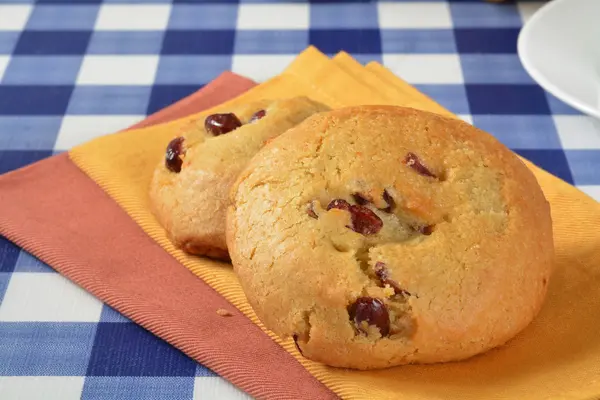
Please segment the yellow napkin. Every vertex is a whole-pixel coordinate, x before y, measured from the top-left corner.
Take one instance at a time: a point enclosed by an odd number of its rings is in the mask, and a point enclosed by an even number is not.
[[[365,372],[332,368],[307,360],[300,356],[291,341],[282,341],[266,330],[268,334],[294,356],[312,374],[341,397],[349,399],[589,399],[600,397],[600,277],[600,205],[575,188],[528,163],[535,174],[552,206],[557,263],[554,277],[550,282],[548,298],[540,314],[527,329],[503,347],[462,362],[433,365],[415,365]],[[133,131],[104,136],[73,149],[69,154],[74,162],[93,179],[155,240],[186,267],[204,280],[264,330],[247,302],[236,278],[229,265],[187,255],[173,247],[150,211],[147,196],[147,188],[154,168],[174,130],[194,118],[241,103],[260,98],[306,95],[334,107],[359,104],[398,104],[453,115],[377,63],[362,67],[346,54],[339,54],[332,62],[313,48],[309,48],[296,59],[284,73],[260,85],[241,96],[213,110],[166,124],[144,129],[143,135]]]

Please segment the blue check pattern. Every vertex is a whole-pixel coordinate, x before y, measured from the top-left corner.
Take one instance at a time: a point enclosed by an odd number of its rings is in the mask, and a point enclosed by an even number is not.
[[[516,53],[516,42],[521,25],[543,3],[530,1],[496,5],[477,0],[424,1],[242,0],[37,0],[0,0],[0,174],[64,151],[96,136],[122,129],[202,87],[225,69],[262,81],[279,72],[303,49],[311,43],[330,56],[343,49],[362,62],[377,60],[463,118],[497,136],[506,146],[600,200],[600,135],[593,121],[544,92],[523,70]],[[92,297],[7,240],[0,238],[0,399],[88,399],[241,399],[247,396],[210,371]]]

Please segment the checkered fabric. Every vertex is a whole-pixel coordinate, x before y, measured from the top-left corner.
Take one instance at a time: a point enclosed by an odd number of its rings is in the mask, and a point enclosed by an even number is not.
[[[496,5],[477,0],[368,2],[364,1],[176,0],[121,1],[117,0],[0,0],[0,174],[55,154],[97,136],[129,126],[153,112],[193,92],[228,69],[261,82],[282,70],[306,45],[313,44],[329,56],[344,49],[363,62],[377,60],[457,114],[499,138],[506,146],[600,200],[600,135],[594,129],[592,120],[545,93],[523,70],[516,53],[516,39],[523,22],[543,3],[536,2]],[[5,239],[0,238],[0,399],[56,399],[243,399],[247,395],[161,340],[137,326]]]

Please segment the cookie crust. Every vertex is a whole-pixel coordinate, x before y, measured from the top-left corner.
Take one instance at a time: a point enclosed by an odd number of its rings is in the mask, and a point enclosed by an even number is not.
[[[295,97],[290,99],[261,100],[237,107],[224,109],[215,111],[222,113],[234,113],[241,122],[242,126],[228,133],[215,136],[206,130],[204,118],[191,122],[179,132],[175,133],[174,137],[183,137],[184,154],[181,169],[178,173],[168,169],[165,164],[163,155],[155,170],[150,188],[150,197],[153,213],[164,228],[175,246],[191,254],[208,256],[212,258],[229,260],[225,237],[225,221],[229,190],[237,175],[256,152],[267,142],[316,112],[327,110],[325,106],[304,97]],[[251,122],[253,114],[263,109],[266,114],[261,118]]]
[[[227,241],[234,267],[249,302],[265,326],[284,338],[293,336],[305,357],[333,366],[363,369],[374,369],[412,363],[431,363],[465,359],[506,343],[531,322],[543,304],[552,270],[554,256],[550,208],[534,176],[518,158],[492,136],[464,122],[413,109],[388,106],[349,107],[315,115],[274,140],[253,158],[233,186],[227,221]],[[361,228],[363,214],[368,215],[367,230]],[[377,305],[364,298],[384,303],[385,312]]]

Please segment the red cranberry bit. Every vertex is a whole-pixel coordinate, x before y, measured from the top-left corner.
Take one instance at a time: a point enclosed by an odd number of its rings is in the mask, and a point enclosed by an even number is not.
[[[358,205],[365,205],[370,202],[369,201],[369,200],[358,193],[356,193],[352,195],[355,201]]]
[[[266,116],[266,111],[264,110],[260,110],[255,113],[254,113],[252,117],[250,118],[249,123],[253,123],[261,119],[265,116]]]
[[[231,113],[224,113],[220,114],[213,114],[208,116],[205,120],[205,129],[212,134],[216,136],[228,133],[242,126],[242,124],[235,114]]]
[[[314,208],[312,202],[308,204],[306,211],[308,215],[312,218],[317,219],[318,217],[318,216],[314,210]]]
[[[178,173],[181,171],[182,164],[183,162],[181,156],[184,152],[183,146],[184,138],[182,137],[177,137],[169,142],[166,152],[165,161],[165,165],[170,171]]]
[[[420,160],[415,153],[409,152],[406,156],[404,160],[404,164],[412,168],[416,171],[422,175],[437,178],[437,176],[430,171]]]
[[[387,191],[388,190],[384,190],[383,195],[383,199],[388,205],[389,206],[381,210],[388,213],[390,213],[394,210],[396,205],[395,201]]]
[[[423,226],[420,226],[418,229],[421,234],[426,235],[431,235],[434,230],[434,225],[427,225]]]
[[[340,199],[333,199],[328,205],[326,209],[329,210],[333,208],[340,209],[348,211],[350,211],[351,206],[346,200]]]
[[[400,295],[409,296],[410,294],[409,292],[401,288],[399,284],[394,280],[390,279],[389,275],[389,271],[385,263],[381,262],[377,262],[374,267],[375,276],[376,275],[383,285],[388,285],[393,288],[396,295]]]
[[[373,211],[366,207],[361,205],[352,205],[345,200],[341,199],[333,199],[327,207],[327,210],[334,208],[350,211],[352,224],[347,227],[358,233],[365,235],[377,234],[381,229],[383,225],[383,222]]]
[[[364,235],[368,235],[375,234],[379,232],[383,226],[383,222],[373,211],[366,207],[357,205],[352,205],[350,209],[352,224],[350,228],[356,232]]]
[[[388,336],[390,328],[390,323],[388,310],[382,301],[376,298],[366,297],[362,297],[357,299],[355,303],[349,307],[349,314],[355,325],[358,330],[368,334],[368,333],[363,326],[362,322],[365,322],[369,325],[373,325],[377,327],[383,337]]]

